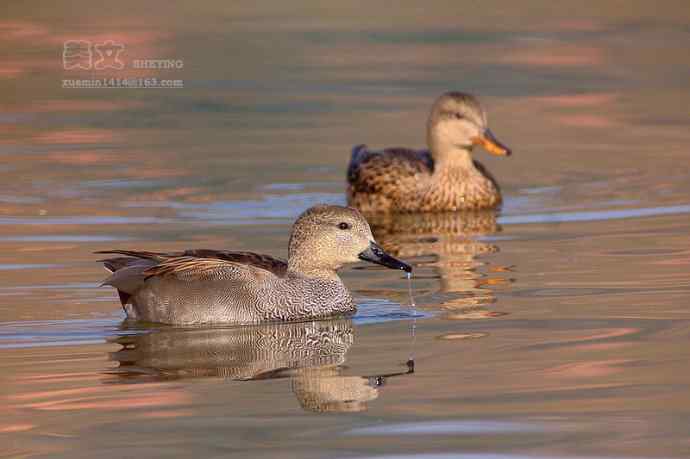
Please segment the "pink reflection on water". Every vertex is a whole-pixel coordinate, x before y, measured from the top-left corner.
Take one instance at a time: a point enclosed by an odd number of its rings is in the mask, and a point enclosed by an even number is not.
[[[612,128],[620,125],[620,122],[610,117],[593,114],[581,114],[577,115],[565,115],[556,117],[556,121],[563,125],[572,127],[595,128]]]
[[[604,30],[604,26],[600,23],[598,21],[594,21],[590,19],[567,19],[565,20],[558,21],[554,24],[556,30],[563,31],[593,32],[600,31]]]
[[[10,79],[19,77],[26,69],[22,66],[5,62],[7,63],[3,63],[3,67],[0,67],[0,78]]]
[[[549,112],[550,119],[563,126],[583,128],[610,128],[619,126],[623,123],[617,118],[616,104],[619,98],[618,93],[608,92],[598,93],[564,94],[556,95],[521,98],[522,101],[538,110]]]
[[[102,376],[91,372],[74,372],[72,373],[59,373],[49,374],[31,375],[23,376],[17,379],[23,383],[21,384],[33,384],[49,382],[53,383],[71,381],[77,380],[81,381],[90,380],[98,380],[102,379]]]
[[[7,21],[0,21],[0,36],[5,40],[17,40],[34,39],[38,37],[44,37],[48,36],[49,32],[48,28],[37,23],[33,22],[9,20]]]
[[[48,144],[83,144],[106,143],[112,143],[118,140],[118,136],[114,131],[105,129],[66,129],[39,134],[34,139],[35,143]]]
[[[623,371],[622,366],[635,360],[627,359],[611,359],[609,360],[579,362],[561,365],[549,369],[544,372],[546,376],[560,378],[585,378],[609,376]]]
[[[65,411],[91,409],[94,410],[123,410],[135,408],[146,408],[160,406],[169,406],[179,404],[186,404],[191,402],[190,397],[184,394],[164,393],[160,394],[148,394],[140,396],[134,396],[127,394],[121,397],[103,399],[91,398],[78,398],[37,403],[27,404],[22,407],[47,411]]]
[[[529,100],[555,107],[566,108],[582,108],[604,106],[609,106],[619,98],[618,94],[614,93],[583,93],[579,94],[569,94],[549,96],[534,97]]]
[[[526,46],[521,49],[511,50],[499,58],[500,62],[509,64],[530,66],[533,67],[571,67],[598,66],[604,63],[604,53],[601,48],[561,43],[553,44],[551,43],[545,44],[538,42],[537,46]]]
[[[102,392],[102,388],[98,385],[93,387],[83,387],[68,389],[54,389],[42,391],[37,391],[11,395],[6,398],[9,400],[19,401],[28,400],[32,400],[46,398],[63,397],[73,395],[84,395],[89,393]],[[79,378],[80,381],[92,380],[94,378]],[[100,381],[102,379],[102,375],[96,375]],[[52,380],[52,378],[48,380]]]
[[[45,411],[65,411],[89,409],[94,410],[117,410],[137,408],[162,407],[172,407],[191,403],[191,396],[180,387],[161,383],[153,383],[149,384],[125,385],[104,385],[63,389],[31,391],[6,397],[14,409],[29,409]]]
[[[593,341],[596,341],[621,337],[631,335],[640,331],[641,329],[629,327],[627,328],[618,328],[604,329],[598,333],[581,336],[572,337],[572,338],[549,340],[536,343],[539,345],[552,345],[581,344],[589,343]]]
[[[112,41],[123,44],[127,47],[134,47],[151,46],[155,43],[160,43],[170,38],[170,33],[151,30],[141,31],[128,31],[118,30],[108,26],[104,26],[100,28],[108,32],[79,34],[69,33],[57,34],[49,38],[48,42],[61,46],[65,41],[72,40],[86,40],[96,44],[108,41]]]
[[[176,410],[167,410],[151,411],[142,413],[138,416],[139,418],[154,419],[162,419],[184,417],[194,416],[194,410],[186,410],[178,409]]]
[[[576,346],[579,351],[611,351],[624,349],[634,345],[634,343],[630,341],[626,341],[624,342],[616,342],[600,343],[582,344]]]
[[[652,261],[651,264],[658,265],[669,265],[673,266],[690,265],[690,250],[684,250],[676,253],[673,258],[670,258]],[[681,274],[681,276],[685,276],[685,274]]]
[[[155,69],[136,69],[130,64],[133,59],[177,59],[181,56],[171,55],[171,51],[166,49],[172,41],[170,32],[158,30],[151,24],[137,24],[128,19],[126,25],[107,23],[98,24],[97,21],[90,21],[89,28],[99,32],[78,32],[53,30],[57,27],[37,22],[21,21],[0,21],[0,45],[5,44],[9,49],[20,45],[29,46],[33,49],[46,51],[52,51],[47,58],[24,58],[12,61],[4,60],[0,66],[0,79],[15,79],[27,73],[39,70],[59,72],[63,71],[62,54],[64,43],[71,40],[85,41],[90,44],[94,59],[98,56],[95,46],[110,41],[125,47],[120,60],[125,64],[125,68],[120,70],[90,68],[86,70],[66,69],[62,75],[66,78],[92,78],[115,77],[124,78],[154,76],[162,72]]]
[[[94,164],[101,164],[114,163],[121,159],[117,154],[108,152],[83,150],[69,151],[50,152],[45,155],[45,159],[53,162],[65,164],[79,164],[83,165]]]
[[[31,430],[37,426],[35,424],[25,423],[15,423],[17,424],[12,424],[0,425],[0,433],[11,433],[22,432],[26,431]]]
[[[19,61],[15,60],[3,60],[0,64],[0,78],[10,79],[19,77],[27,73],[35,71],[48,71],[58,69],[60,64],[56,60],[50,59],[23,59]]]
[[[63,99],[33,101],[23,106],[7,108],[7,111],[26,113],[42,113],[65,112],[95,112],[112,111],[141,108],[145,105],[143,102],[131,100],[123,101],[110,101],[104,100],[82,99],[65,100]]]
[[[40,413],[70,413],[88,411],[94,413],[99,412],[103,413],[127,411],[127,415],[161,418],[167,417],[172,418],[195,415],[192,405],[193,396],[183,386],[172,383],[108,384],[109,377],[99,372],[79,372],[51,373],[18,376],[9,380],[10,385],[19,390],[4,397],[4,403],[0,403],[0,433],[16,433],[44,428],[52,424],[50,418],[41,417]]]

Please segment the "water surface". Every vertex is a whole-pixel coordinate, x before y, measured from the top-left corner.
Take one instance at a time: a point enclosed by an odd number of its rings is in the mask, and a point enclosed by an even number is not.
[[[35,8],[27,4],[8,5],[0,23],[2,113],[0,117],[0,397],[0,454],[4,457],[222,457],[467,458],[657,458],[690,456],[690,308],[690,155],[688,54],[690,11],[684,3],[584,2],[571,12],[540,1],[532,4],[438,2],[427,6],[391,8],[377,5],[247,4],[208,2],[189,4],[119,2],[116,6],[76,0]],[[500,181],[506,200],[501,211],[371,219],[377,239],[390,251],[415,264],[413,309],[402,274],[365,265],[346,268],[342,275],[361,307],[354,318],[284,325],[175,329],[126,324],[114,292],[97,286],[105,274],[92,251],[114,248],[161,250],[207,247],[260,251],[285,256],[290,224],[303,209],[318,202],[344,203],[344,171],[352,144],[422,146],[426,113],[434,97],[452,88],[480,95],[494,132],[517,153],[509,159],[476,155]],[[66,70],[61,58],[65,40],[123,43],[124,70]],[[104,77],[182,79],[184,89],[62,89],[62,79]],[[182,59],[182,69],[132,69],[133,59]]]

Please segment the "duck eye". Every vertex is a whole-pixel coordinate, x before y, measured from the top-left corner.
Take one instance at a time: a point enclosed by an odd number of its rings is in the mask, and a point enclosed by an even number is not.
[[[463,119],[463,115],[460,113],[454,113],[454,118],[459,120],[462,119]]]
[[[342,230],[347,230],[351,228],[351,225],[348,223],[346,222],[342,222],[338,224],[338,228]]]

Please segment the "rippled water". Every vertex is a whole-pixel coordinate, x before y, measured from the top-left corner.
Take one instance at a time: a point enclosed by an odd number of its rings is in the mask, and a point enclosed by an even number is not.
[[[4,457],[162,457],[166,456],[403,458],[418,455],[431,458],[653,458],[690,456],[690,182],[688,54],[690,11],[684,3],[586,2],[569,11],[549,5],[438,3],[423,8],[341,4],[319,7],[302,3],[264,5],[210,2],[181,5],[121,2],[115,7],[77,0],[35,8],[28,4],[9,5],[0,22],[2,112],[0,116],[0,397],[0,454]],[[387,250],[415,264],[413,305],[404,275],[364,264],[345,269],[342,275],[361,307],[354,318],[281,325],[179,329],[125,324],[115,293],[98,285],[105,274],[92,252],[111,248],[176,249],[205,246],[285,255],[289,225],[303,209],[318,202],[344,203],[344,171],[352,144],[422,146],[426,113],[433,98],[451,88],[477,93],[488,110],[491,127],[517,154],[508,159],[476,155],[500,181],[506,198],[501,211],[371,219],[376,238]],[[125,70],[65,70],[60,58],[65,40],[124,43]],[[184,89],[61,89],[63,78],[152,77],[184,80]],[[183,69],[131,69],[133,59],[183,59]]]

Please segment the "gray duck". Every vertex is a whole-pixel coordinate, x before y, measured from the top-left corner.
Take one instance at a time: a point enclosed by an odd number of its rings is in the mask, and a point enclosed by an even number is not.
[[[336,272],[343,264],[363,260],[410,272],[409,265],[387,254],[375,241],[368,223],[359,211],[353,208],[319,204],[309,209],[299,216],[293,226],[290,238],[287,261],[275,257],[248,252],[237,252],[202,249],[173,253],[120,250],[96,252],[123,256],[101,260],[112,274],[102,283],[116,288],[128,318],[148,322],[178,325],[207,324],[253,324],[274,321],[308,320],[352,313],[357,309],[353,299]]]

